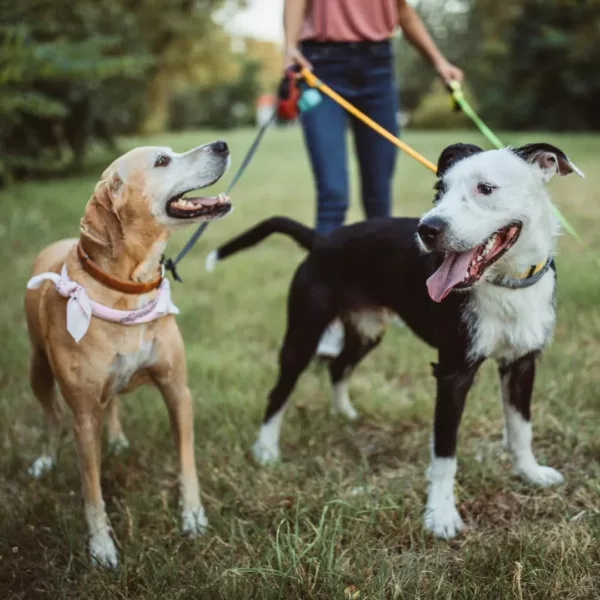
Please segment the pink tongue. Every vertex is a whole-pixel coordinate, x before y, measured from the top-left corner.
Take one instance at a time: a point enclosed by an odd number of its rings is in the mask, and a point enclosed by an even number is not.
[[[440,302],[449,294],[453,287],[463,280],[470,264],[478,248],[473,249],[463,253],[451,252],[447,253],[441,266],[428,279],[426,283],[429,295],[433,301]]]

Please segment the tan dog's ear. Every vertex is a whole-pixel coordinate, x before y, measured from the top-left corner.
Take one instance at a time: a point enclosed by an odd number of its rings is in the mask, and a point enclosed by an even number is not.
[[[121,251],[124,237],[123,226],[118,211],[118,207],[124,204],[127,187],[116,172],[104,179],[99,181],[91,198],[87,205],[84,215],[80,223],[80,233],[94,243],[103,247],[110,249],[113,257]]]

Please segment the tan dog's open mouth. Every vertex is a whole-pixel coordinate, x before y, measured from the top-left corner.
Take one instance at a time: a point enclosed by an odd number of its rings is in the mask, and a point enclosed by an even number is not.
[[[230,200],[225,194],[221,194],[211,197],[201,197],[185,196],[185,194],[191,192],[185,192],[170,199],[167,203],[166,208],[166,212],[169,217],[177,219],[191,219],[199,217],[206,217],[206,221],[221,217],[230,212],[232,206]]]

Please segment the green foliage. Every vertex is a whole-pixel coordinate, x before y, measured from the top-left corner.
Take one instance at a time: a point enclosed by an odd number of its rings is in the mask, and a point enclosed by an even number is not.
[[[448,59],[460,65],[465,66],[464,55],[468,53],[469,44],[467,35],[469,14],[466,10],[466,6],[462,5],[460,11],[455,3],[449,3],[444,0],[421,0],[413,4],[441,50]],[[402,37],[395,39],[396,71],[400,86],[401,102],[403,110],[410,112],[416,109],[421,101],[430,90],[433,82],[437,80],[437,75],[433,67],[426,63],[421,55]]]
[[[208,89],[197,88],[185,91],[172,97],[169,128],[176,131],[202,128],[203,127],[225,129],[254,124],[255,118],[255,101],[260,92],[260,85],[259,76],[260,65],[257,61],[244,58],[240,58],[240,75],[231,82],[226,82]]]
[[[0,181],[62,169],[71,164],[80,164],[87,143],[95,136],[112,145],[111,130],[117,122],[118,116],[105,111],[108,100],[115,91],[130,93],[129,109],[135,104],[135,88],[150,63],[150,56],[135,49],[135,36],[113,26],[112,19],[122,23],[122,12],[118,4],[104,1],[80,0],[74,3],[60,2],[47,3],[29,2],[5,10],[0,28],[0,151]]]
[[[79,167],[89,144],[99,140],[115,150],[115,135],[137,132],[152,113],[163,109],[174,92],[191,82],[200,87],[214,84],[225,71],[230,49],[221,29],[212,19],[214,12],[225,4],[224,0],[37,0],[0,4],[0,176],[0,185],[12,179]],[[239,6],[244,0],[233,0],[226,3],[231,7]]]
[[[439,81],[435,81],[431,87],[430,91],[423,97],[418,106],[411,115],[409,126],[412,128],[419,129],[464,129],[469,127],[470,123],[469,119],[462,112],[458,112],[452,109],[452,105],[450,97],[444,85]],[[471,100],[471,96],[467,93],[467,98],[473,107],[475,105]]]
[[[492,127],[511,129],[580,130],[600,130],[600,112],[596,109],[600,102],[600,0],[508,0],[502,3],[495,0],[466,0],[460,3],[430,0],[418,3],[417,7],[445,54],[465,70],[467,80],[476,92],[481,115]],[[422,58],[403,42],[399,47],[399,74],[403,88],[403,103],[408,111],[415,109],[428,89],[434,75],[431,69],[424,68]]]

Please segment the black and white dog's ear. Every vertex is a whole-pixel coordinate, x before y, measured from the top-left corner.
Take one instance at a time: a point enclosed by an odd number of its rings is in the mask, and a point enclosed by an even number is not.
[[[513,150],[517,155],[531,164],[536,165],[541,169],[544,181],[551,179],[553,175],[557,173],[562,176],[574,173],[583,178],[584,174],[569,160],[565,153],[556,147],[546,143],[532,143]]]
[[[446,147],[442,152],[438,160],[437,171],[437,176],[440,177],[453,165],[460,160],[477,153],[484,152],[481,148],[475,145],[471,144],[458,143]]]

